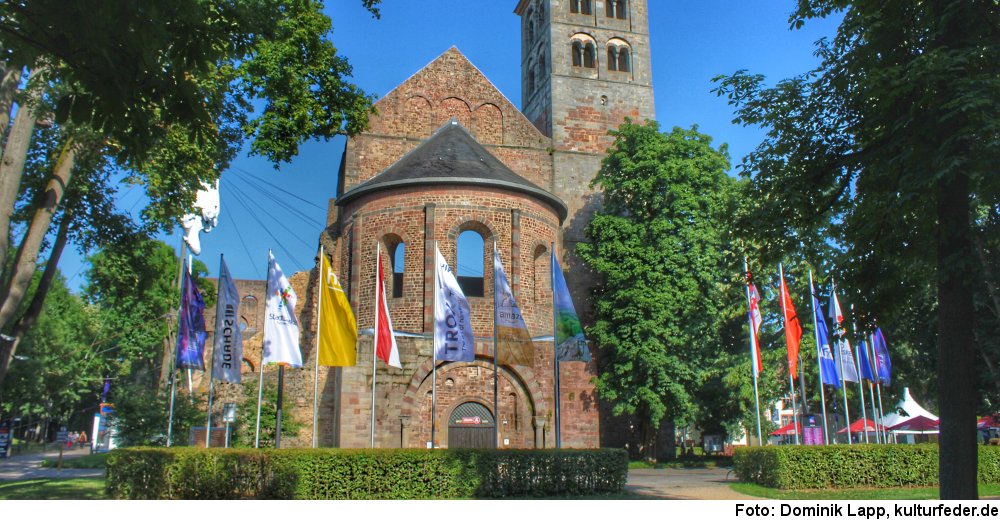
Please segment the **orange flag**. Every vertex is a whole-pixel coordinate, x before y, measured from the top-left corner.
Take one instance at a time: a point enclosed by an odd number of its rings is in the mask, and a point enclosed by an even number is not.
[[[788,354],[788,364],[790,373],[793,380],[797,377],[797,366],[802,330],[800,322],[796,312],[787,286],[782,275],[781,282],[781,294],[784,319],[784,325]]]

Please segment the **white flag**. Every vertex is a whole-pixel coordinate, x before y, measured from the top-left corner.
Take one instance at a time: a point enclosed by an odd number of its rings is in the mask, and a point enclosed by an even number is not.
[[[475,356],[474,337],[470,319],[471,309],[451,269],[438,249],[436,248],[437,287],[435,293],[434,315],[435,319],[434,334],[434,347],[437,360],[456,361],[473,361]]]
[[[845,381],[858,383],[860,380],[856,367],[851,347],[847,339],[845,338],[838,341],[837,361],[836,366],[841,375],[841,380]]]
[[[302,365],[302,358],[299,346],[299,329],[295,313],[295,308],[297,301],[297,296],[270,252],[269,261],[263,349],[262,364],[277,363],[299,369]]]

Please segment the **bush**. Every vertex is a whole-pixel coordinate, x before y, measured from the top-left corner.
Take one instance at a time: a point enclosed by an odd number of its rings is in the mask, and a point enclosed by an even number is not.
[[[623,450],[400,450],[270,449],[132,448],[113,451],[108,458],[106,488],[108,497],[122,499],[228,499],[249,498],[272,499],[447,499],[481,497],[487,498],[618,493],[624,488],[628,467],[627,453]]]
[[[780,489],[881,488],[931,486],[938,486],[938,448],[937,444],[901,445],[868,444],[864,445],[809,446],[774,446],[737,449],[734,458],[734,472],[743,481]],[[979,449],[979,482],[986,484],[1000,484],[1000,448],[982,445]]]

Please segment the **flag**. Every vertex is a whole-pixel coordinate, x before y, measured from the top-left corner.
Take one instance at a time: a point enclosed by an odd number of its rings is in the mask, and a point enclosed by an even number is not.
[[[833,354],[830,348],[828,332],[824,317],[821,310],[822,306],[820,301],[814,297],[813,301],[816,324],[816,329],[817,347],[822,384],[832,386],[839,388],[840,384],[839,376]]]
[[[302,367],[302,359],[299,344],[299,328],[295,313],[295,308],[297,301],[297,296],[270,251],[269,259],[262,364],[275,363],[297,368]]]
[[[494,247],[495,317],[496,338],[495,353],[499,364],[533,366],[533,345],[522,315],[512,293],[507,277],[503,268],[499,253]]]
[[[762,362],[759,344],[759,329],[762,322],[762,317],[759,309],[760,297],[758,292],[753,282],[751,273],[748,270],[747,275],[749,307],[749,320],[751,328],[750,334],[751,344],[752,367],[755,375],[759,374],[762,370]]]
[[[564,277],[553,250],[551,257],[553,296],[553,301],[555,328],[554,334],[556,350],[556,358],[557,362],[568,361],[580,361],[589,362],[591,358],[586,338],[585,338],[579,318],[576,312]]]
[[[784,316],[784,326],[787,348],[788,364],[790,375],[793,380],[796,378],[798,371],[797,367],[802,329],[796,312],[786,283],[782,276],[780,289],[781,293]]]
[[[389,365],[401,369],[398,346],[393,333],[391,320],[388,310],[385,291],[385,285],[381,254],[377,254],[376,312],[375,351],[377,357]]]
[[[835,293],[835,287],[831,294],[829,305],[829,316],[833,322],[834,330],[840,329],[844,319],[838,299]]]
[[[886,341],[880,328],[876,328],[873,338],[873,346],[875,361],[875,365],[878,378],[880,384],[888,386],[891,381],[891,362],[887,348]]]
[[[240,303],[240,296],[224,261],[220,259],[220,274],[218,284],[218,296],[216,312],[216,326],[214,336],[212,374],[212,378],[231,383],[241,383],[242,354],[242,332],[240,328],[238,311]]]
[[[861,370],[860,372],[861,377],[871,382],[875,382],[875,377],[873,372],[868,349],[868,343],[862,339],[858,352],[858,359]]]
[[[325,254],[321,254],[320,267],[320,319],[317,333],[319,337],[319,353],[318,364],[325,366],[355,366],[357,362],[357,323],[345,293]]]
[[[179,316],[177,342],[176,364],[177,368],[205,369],[203,355],[207,335],[203,313],[205,306],[205,302],[193,281],[189,272],[184,270],[182,281],[182,298]]]
[[[838,371],[841,375],[840,380],[859,383],[860,379],[856,367],[851,347],[847,339],[843,337],[838,343],[838,348],[837,365]]]
[[[474,361],[475,355],[474,336],[470,320],[471,308],[459,285],[453,272],[436,246],[436,273],[437,285],[435,294],[434,317],[434,346],[436,359],[447,361]]]

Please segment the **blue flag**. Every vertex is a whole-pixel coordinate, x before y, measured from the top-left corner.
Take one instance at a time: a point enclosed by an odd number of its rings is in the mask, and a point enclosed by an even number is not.
[[[871,382],[875,381],[875,377],[872,369],[869,352],[868,351],[868,342],[864,340],[861,340],[858,350],[858,358],[861,369],[861,376],[862,378]]]
[[[557,362],[570,361],[582,361],[589,362],[591,357],[587,341],[584,335],[580,321],[574,306],[563,274],[553,250],[551,259],[552,271],[553,299],[555,318],[555,329],[554,333],[556,349],[556,358]]]
[[[886,341],[880,328],[876,328],[873,338],[873,344],[875,360],[875,367],[880,384],[888,386],[891,381],[891,362],[887,348]]]
[[[205,303],[199,291],[193,282],[189,273],[185,269],[182,284],[182,298],[178,325],[176,363],[177,368],[190,368],[205,371],[205,366],[203,356],[207,336],[203,311],[205,307]]]
[[[813,304],[816,323],[816,329],[817,351],[822,382],[823,384],[840,388],[840,381],[835,360],[829,342],[829,335],[825,319],[821,310],[821,304],[818,298],[813,297],[814,301]]]

